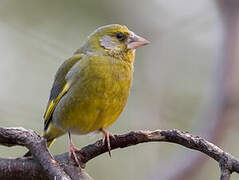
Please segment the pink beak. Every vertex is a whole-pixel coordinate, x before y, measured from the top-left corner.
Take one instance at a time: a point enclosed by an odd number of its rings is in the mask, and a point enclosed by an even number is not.
[[[131,33],[131,34],[128,41],[127,48],[130,49],[135,49],[142,46],[146,45],[150,43],[149,41],[137,35],[132,32]]]

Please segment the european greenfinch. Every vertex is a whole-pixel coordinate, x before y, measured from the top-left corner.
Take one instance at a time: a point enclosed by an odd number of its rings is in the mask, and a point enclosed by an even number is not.
[[[118,118],[125,106],[128,98],[133,77],[133,66],[135,55],[135,49],[150,42],[141,37],[136,35],[125,26],[114,24],[100,27],[90,34],[82,47],[75,52],[73,56],[65,61],[60,67],[56,73],[48,104],[44,116],[44,131],[43,136],[47,141],[48,146],[58,137],[66,133],[69,135],[69,158],[72,154],[79,165],[79,161],[75,153],[76,149],[71,140],[71,134],[86,134],[92,132],[99,131],[104,134],[103,142],[106,144],[110,154],[110,136],[113,136],[105,130]]]

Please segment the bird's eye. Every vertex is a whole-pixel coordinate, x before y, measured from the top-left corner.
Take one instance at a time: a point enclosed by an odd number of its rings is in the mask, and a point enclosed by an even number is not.
[[[121,41],[125,40],[126,38],[126,36],[122,33],[120,32],[116,34],[116,38]]]

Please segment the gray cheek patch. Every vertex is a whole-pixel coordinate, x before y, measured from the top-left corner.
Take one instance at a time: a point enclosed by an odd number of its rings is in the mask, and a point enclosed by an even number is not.
[[[102,46],[107,49],[110,50],[115,51],[119,51],[120,47],[118,43],[113,40],[110,36],[106,35],[104,35],[104,36],[100,38],[100,42],[101,46]]]

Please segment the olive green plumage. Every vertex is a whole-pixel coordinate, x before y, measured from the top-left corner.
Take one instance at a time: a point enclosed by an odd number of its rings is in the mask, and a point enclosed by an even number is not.
[[[135,48],[147,44],[147,41],[128,30],[127,26],[115,25],[108,25],[97,29],[97,30],[90,35],[82,47],[70,58],[62,64],[56,73],[47,108],[44,117],[45,121],[44,126],[44,132],[43,136],[47,139],[49,145],[56,138],[67,132],[78,134],[84,134],[107,128],[118,118],[125,106],[128,98],[133,76],[133,67]]]

